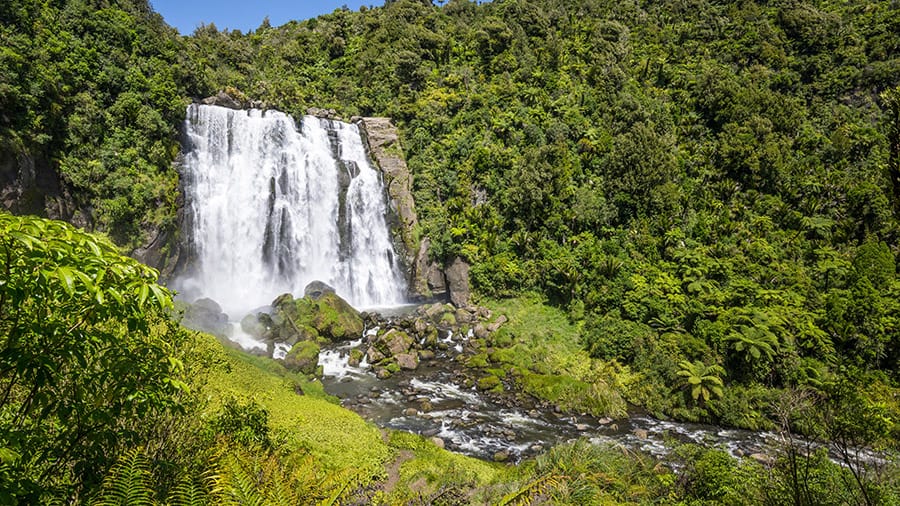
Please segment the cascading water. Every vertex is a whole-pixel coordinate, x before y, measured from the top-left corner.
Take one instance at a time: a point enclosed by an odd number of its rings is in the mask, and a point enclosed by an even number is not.
[[[186,140],[183,180],[188,214],[188,230],[193,264],[190,271],[174,284],[185,298],[209,297],[217,301],[232,318],[267,304],[281,293],[301,294],[304,287],[313,280],[323,280],[356,307],[388,306],[404,302],[405,285],[386,223],[385,191],[379,174],[370,164],[357,125],[305,116],[299,129],[290,116],[276,111],[242,110],[195,104],[188,107],[185,126]]]

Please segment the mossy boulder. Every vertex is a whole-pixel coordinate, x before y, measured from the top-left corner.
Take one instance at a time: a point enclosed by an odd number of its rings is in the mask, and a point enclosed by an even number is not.
[[[361,314],[334,292],[316,293],[316,299],[308,296],[295,300],[289,293],[279,296],[272,304],[273,308],[272,319],[275,326],[274,332],[277,336],[274,340],[288,343],[291,336],[311,340],[319,336],[336,342],[360,338],[364,329],[364,323]],[[310,329],[315,332],[315,336],[310,335]]]
[[[455,313],[447,311],[449,312],[444,313],[439,322],[439,324],[445,327],[452,327],[456,326],[458,322],[456,318]]]
[[[182,325],[190,329],[206,332],[221,338],[230,338],[232,331],[232,326],[229,322],[228,315],[222,312],[220,305],[211,299],[205,298],[201,298],[186,306],[183,314]]]
[[[477,380],[476,384],[479,390],[485,391],[495,389],[501,386],[502,384],[499,378],[493,375],[489,375],[481,378]]]
[[[384,334],[382,337],[385,344],[390,353],[391,356],[408,353],[414,343],[413,338],[403,331],[392,329]]]
[[[366,354],[367,359],[370,364],[376,364],[388,357],[384,352],[383,352],[376,346],[373,345],[368,348]]]
[[[240,321],[241,328],[244,332],[258,340],[264,340],[268,331],[268,327],[265,322],[260,320],[259,315],[248,314]]]
[[[369,351],[369,357],[370,361],[379,356],[383,357],[393,357],[402,354],[409,353],[414,343],[414,339],[409,334],[404,331],[396,329],[390,329],[375,337],[370,346]]]
[[[315,342],[307,341],[298,341],[291,349],[284,358],[284,364],[286,368],[294,372],[310,375],[315,374],[317,370],[320,348]]]

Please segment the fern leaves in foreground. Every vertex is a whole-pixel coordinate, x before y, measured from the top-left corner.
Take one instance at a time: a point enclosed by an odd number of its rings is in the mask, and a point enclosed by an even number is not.
[[[348,472],[335,472],[322,470],[311,456],[283,455],[265,451],[231,447],[218,458],[212,475],[202,481],[193,476],[184,475],[162,504],[154,499],[154,480],[151,465],[143,450],[138,448],[127,451],[110,471],[104,482],[99,496],[91,502],[92,506],[156,506],[160,504],[175,506],[237,505],[246,506],[295,506],[301,504],[315,504],[326,506],[338,504],[353,491],[354,477]]]
[[[154,506],[153,491],[150,486],[151,480],[151,474],[149,468],[149,463],[141,448],[136,448],[126,452],[112,469],[104,481],[100,497],[93,502],[93,506]]]

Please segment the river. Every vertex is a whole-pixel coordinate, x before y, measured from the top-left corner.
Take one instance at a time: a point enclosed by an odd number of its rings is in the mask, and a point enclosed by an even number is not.
[[[341,399],[341,404],[381,427],[407,431],[439,439],[446,449],[487,460],[519,461],[560,443],[579,438],[585,438],[597,444],[614,443],[664,460],[678,443],[693,443],[708,447],[719,447],[736,457],[770,454],[779,437],[774,433],[722,428],[706,424],[663,421],[635,409],[625,418],[614,419],[562,413],[558,411],[534,406],[510,406],[502,404],[473,388],[465,388],[458,379],[456,360],[466,336],[447,336],[448,349],[437,354],[434,360],[424,361],[416,371],[400,371],[387,379],[379,379],[362,363],[358,368],[348,365],[349,350],[362,346],[363,339],[325,350],[320,355],[325,391]]]

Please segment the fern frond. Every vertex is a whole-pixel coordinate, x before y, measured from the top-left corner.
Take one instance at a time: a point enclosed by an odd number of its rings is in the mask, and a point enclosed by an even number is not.
[[[169,506],[208,506],[210,503],[210,498],[207,489],[201,484],[196,481],[190,476],[184,476],[178,483],[170,495],[167,502]]]
[[[560,486],[560,476],[552,474],[544,474],[518,490],[504,496],[498,504],[498,506],[517,505],[526,506],[531,504],[532,499],[545,494],[552,489]]]
[[[105,478],[99,498],[92,503],[95,506],[153,506],[155,503],[153,499],[153,491],[150,485],[151,481],[151,475],[148,461],[141,448],[134,448],[121,456],[116,464]]]
[[[339,500],[347,490],[350,486],[353,480],[345,479],[347,480],[343,480],[341,486],[335,489],[333,493],[328,497],[319,502],[317,506],[333,506],[338,503]]]
[[[257,481],[258,469],[247,469],[255,463],[247,463],[237,456],[231,456],[221,463],[220,473],[213,476],[213,493],[214,503],[225,505],[258,506],[266,505],[266,499]]]

